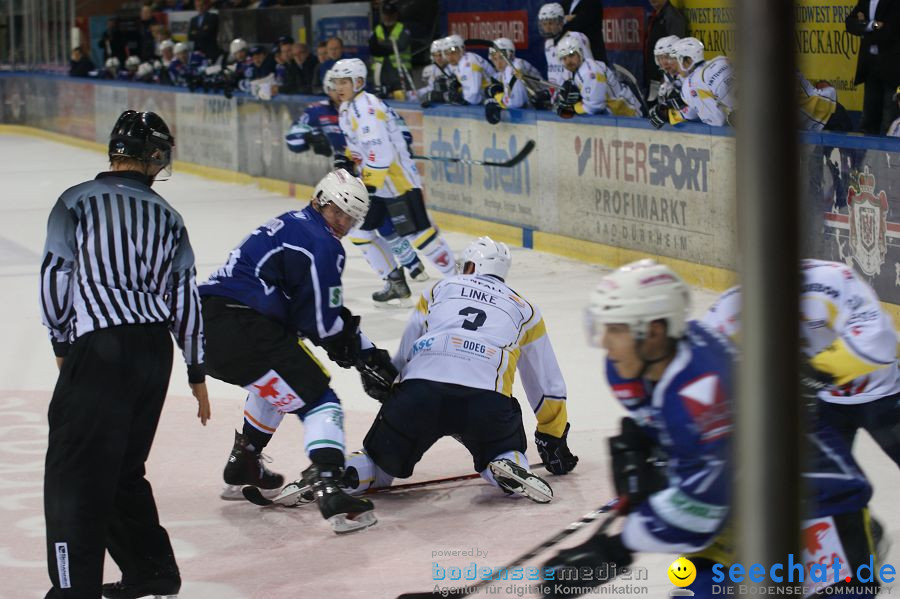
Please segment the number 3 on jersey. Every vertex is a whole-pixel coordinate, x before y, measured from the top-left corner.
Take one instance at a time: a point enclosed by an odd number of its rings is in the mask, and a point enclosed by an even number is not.
[[[465,317],[474,316],[471,320],[467,318],[463,320],[462,327],[467,330],[474,331],[484,325],[487,316],[485,312],[479,309],[472,307],[467,307],[461,310],[460,310],[458,314]]]

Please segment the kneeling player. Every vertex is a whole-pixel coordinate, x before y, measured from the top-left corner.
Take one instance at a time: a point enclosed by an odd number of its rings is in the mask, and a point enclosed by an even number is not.
[[[521,372],[523,385],[538,422],[535,441],[546,468],[554,474],[567,474],[579,461],[567,448],[566,388],[540,312],[504,283],[511,261],[508,247],[483,236],[464,251],[464,273],[439,281],[412,312],[394,362],[400,372],[399,379],[364,440],[364,451],[351,455],[346,466],[351,479],[354,468],[359,481],[347,481],[355,493],[372,486],[388,486],[393,478],[408,478],[425,452],[441,437],[455,435],[472,454],[475,471],[506,492],[523,495],[541,504],[553,499],[549,484],[529,470],[525,452],[527,443],[518,402],[511,394],[516,368]],[[374,398],[384,400],[383,388],[363,371],[363,384]]]
[[[373,369],[390,378],[395,372],[384,352],[379,350],[358,330],[359,320],[343,307],[341,276],[346,259],[340,238],[365,217],[370,202],[363,182],[341,168],[326,175],[315,188],[309,207],[278,216],[252,232],[230,255],[228,261],[200,287],[206,331],[208,374],[248,390],[242,434],[236,432],[234,445],[224,471],[226,499],[240,497],[241,484],[276,490],[284,478],[267,470],[260,455],[286,413],[297,415],[305,426],[305,450],[312,464],[302,474],[315,493],[321,513],[341,533],[375,524],[372,502],[349,497],[336,486],[344,467],[343,414],[339,399],[329,385],[330,375],[304,344],[298,334],[326,348],[330,358],[343,367],[355,366]]]

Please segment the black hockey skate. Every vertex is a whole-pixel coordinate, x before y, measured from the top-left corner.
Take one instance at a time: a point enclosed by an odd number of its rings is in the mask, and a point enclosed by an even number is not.
[[[397,268],[390,273],[385,280],[385,286],[381,291],[372,293],[372,299],[379,305],[404,306],[411,293],[406,281],[402,268]]]
[[[176,599],[181,586],[181,580],[177,570],[158,573],[156,577],[144,581],[124,580],[102,585],[102,597],[109,599],[136,599],[144,597],[152,597],[156,599]]]
[[[336,534],[342,534],[361,530],[375,524],[377,520],[374,511],[374,507],[371,500],[348,496],[343,489],[344,483],[334,477],[340,472],[325,472],[320,465],[313,464],[302,472],[302,481],[310,485],[321,514],[331,525]]]
[[[502,490],[510,494],[522,495],[538,503],[548,503],[553,499],[553,493],[551,487],[539,476],[508,459],[500,459],[490,462],[489,467],[496,481]]]
[[[220,496],[224,500],[237,500],[245,498],[241,492],[241,486],[248,485],[258,487],[265,491],[273,491],[267,495],[278,494],[278,489],[284,484],[284,477],[280,474],[274,473],[268,470],[265,465],[267,458],[258,451],[248,449],[248,439],[236,430],[234,444],[223,472],[226,487]]]

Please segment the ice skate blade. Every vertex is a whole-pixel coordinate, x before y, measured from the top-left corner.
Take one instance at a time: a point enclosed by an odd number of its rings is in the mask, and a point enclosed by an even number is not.
[[[289,484],[282,489],[280,493],[273,497],[269,497],[276,503],[289,507],[295,507],[307,504],[315,501],[315,497],[310,487],[299,481]]]
[[[336,534],[346,534],[365,529],[377,523],[377,519],[375,515],[374,511],[370,510],[356,515],[354,519],[347,514],[338,514],[327,519]]]
[[[490,463],[490,469],[495,478],[502,487],[516,494],[522,495],[537,503],[549,503],[553,497],[553,492],[549,485],[531,472],[504,460]],[[500,482],[499,478],[506,479],[505,484]]]
[[[410,275],[411,280],[417,282],[422,282],[429,281],[430,277],[427,272],[423,271],[414,276]]]
[[[154,594],[153,599],[177,599],[178,595],[155,595]]]
[[[413,307],[413,301],[412,296],[405,298],[397,298],[381,302],[373,300],[375,307],[381,309],[401,309]]]
[[[230,501],[244,500],[245,498],[242,492],[242,488],[246,485],[229,485],[227,483],[220,494],[221,500]],[[280,489],[268,489],[258,488],[263,496],[268,499],[273,499],[280,493]]]

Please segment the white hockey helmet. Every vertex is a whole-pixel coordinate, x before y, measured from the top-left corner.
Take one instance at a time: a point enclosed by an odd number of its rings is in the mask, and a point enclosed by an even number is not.
[[[230,42],[229,48],[229,52],[231,56],[235,55],[240,51],[248,51],[248,45],[246,41],[241,38],[237,38]]]
[[[154,70],[154,66],[148,62],[144,62],[139,65],[137,69],[136,76],[139,80],[147,77],[153,74]]]
[[[175,44],[173,40],[169,39],[164,39],[159,44],[159,51],[161,55],[163,51],[168,49],[171,50],[173,49]]]
[[[430,47],[430,54],[435,55],[433,54],[438,54],[443,52],[443,42],[442,44],[444,38],[440,38],[432,41]]]
[[[126,58],[125,64],[125,68],[129,71],[136,72],[141,63],[141,61],[139,57],[135,55],[132,55]]]
[[[671,56],[675,58],[680,68],[686,71],[691,69],[704,60],[704,47],[701,41],[693,37],[685,37],[672,44]],[[688,58],[692,61],[690,67],[684,65],[684,60]]]
[[[659,66],[659,56],[671,56],[673,51],[674,44],[680,40],[679,36],[671,35],[669,36],[665,36],[657,40],[654,46],[654,56],[657,66]]]
[[[515,46],[512,40],[508,38],[503,37],[493,40],[493,46],[489,49],[489,54],[498,53],[502,54],[506,61],[511,63],[515,56]]]
[[[545,38],[550,38],[554,37],[561,31],[564,19],[565,12],[561,4],[554,2],[542,5],[538,13],[538,26],[541,36]],[[545,27],[545,24],[554,26],[552,30]]]
[[[174,45],[174,54],[178,55],[179,54],[189,52],[189,47],[187,43],[183,42],[179,42]]]
[[[335,75],[333,69],[329,69],[326,73],[323,78],[323,90],[327,93],[331,93],[336,91],[334,83]]]
[[[369,208],[369,195],[365,185],[362,180],[352,175],[344,169],[337,169],[325,175],[316,186],[313,193],[312,199],[319,207],[323,207],[329,203],[333,203],[345,213],[353,218],[356,224],[361,223],[365,218]]]
[[[689,289],[682,279],[671,269],[650,259],[644,259],[626,265],[603,277],[591,295],[586,316],[589,340],[595,346],[600,346],[604,324],[627,324],[636,338],[641,339],[645,337],[652,321],[660,319],[666,320],[668,337],[679,338],[684,334],[690,303]]]
[[[483,236],[472,243],[463,251],[462,258],[463,264],[470,262],[474,264],[475,274],[484,275],[493,275],[505,280],[511,265],[511,256],[508,248],[505,243],[493,241],[489,236]]]
[[[367,76],[367,68],[365,63],[361,60],[357,58],[349,58],[336,61],[330,70],[334,79],[341,79],[348,78],[352,80],[354,92],[358,91],[364,87]],[[357,79],[363,79],[363,84],[357,88]]]
[[[461,52],[465,52],[465,46],[464,41],[460,35],[456,34],[452,34],[444,38],[446,46],[445,45],[444,51],[446,52],[454,50],[458,50]]]
[[[566,56],[576,53],[584,60],[584,50],[580,41],[575,36],[565,35],[559,42],[556,47],[557,58],[561,60]]]
[[[120,68],[121,64],[117,57],[114,56],[107,59],[105,63],[105,68],[109,70],[117,70]]]

